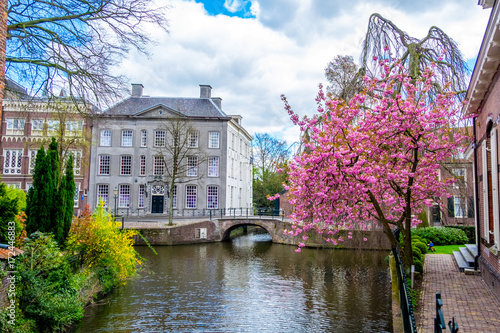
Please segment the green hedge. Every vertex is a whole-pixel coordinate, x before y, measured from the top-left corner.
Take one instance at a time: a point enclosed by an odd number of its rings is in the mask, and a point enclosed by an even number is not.
[[[462,230],[464,231],[468,238],[468,243],[473,244],[477,243],[476,242],[476,230],[475,226],[446,226],[446,228],[453,228],[457,229]]]
[[[463,230],[455,228],[437,227],[429,227],[425,228],[415,228],[411,230],[412,235],[416,235],[428,241],[432,240],[435,245],[447,245],[464,244],[468,242],[468,238],[466,234]]]

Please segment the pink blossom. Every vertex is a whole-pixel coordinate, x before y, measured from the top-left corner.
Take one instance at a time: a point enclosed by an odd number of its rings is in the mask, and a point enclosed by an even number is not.
[[[432,101],[427,97],[434,80],[433,68],[424,69],[421,77],[414,80],[403,69],[402,64],[391,59],[387,48],[387,58],[382,59],[374,58],[385,72],[381,78],[363,77],[367,90],[353,97],[347,104],[326,96],[321,86],[317,97],[318,111],[313,117],[300,119],[292,110],[284,96],[285,109],[295,124],[308,131],[310,137],[302,143],[307,149],[290,163],[288,188],[291,202],[296,208],[292,217],[295,224],[292,233],[297,236],[311,229],[322,230],[328,240],[340,230],[352,230],[354,221],[359,229],[368,231],[378,224],[384,223],[391,228],[397,226],[404,228],[409,226],[397,221],[406,221],[405,214],[416,215],[423,206],[432,205],[433,198],[447,194],[447,187],[452,184],[453,179],[438,180],[439,165],[448,159],[468,141],[466,136],[454,130],[455,122],[461,119],[460,112],[461,106],[453,92],[445,89]],[[335,245],[345,239],[340,237],[329,241]],[[408,202],[405,195],[409,190],[412,197]],[[420,222],[415,218],[410,220],[413,226]],[[395,91],[401,86],[402,91]],[[271,201],[279,196],[272,196]],[[347,238],[353,237],[352,232]]]

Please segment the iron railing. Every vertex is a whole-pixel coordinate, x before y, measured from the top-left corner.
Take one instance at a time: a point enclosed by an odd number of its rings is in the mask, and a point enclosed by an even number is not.
[[[400,251],[397,245],[391,249],[396,262],[396,268],[398,281],[398,285],[400,298],[400,303],[402,314],[404,333],[417,333],[416,322],[415,323],[413,304],[410,294],[409,294],[406,276],[402,262]],[[399,239],[399,228],[393,231],[397,239]]]
[[[440,292],[436,293],[436,316],[434,319],[434,333],[441,333],[446,330],[446,326],[443,314],[441,308],[443,305]],[[457,333],[459,329],[458,325],[455,321],[454,317],[451,319],[453,320],[448,322],[448,326],[451,332],[452,333]]]
[[[209,209],[173,209],[173,218],[197,218],[208,217],[211,219],[229,217],[244,217],[249,218],[259,216],[268,216],[286,218],[283,209],[264,207],[250,207],[246,208],[231,208]],[[117,218],[124,217],[143,217],[148,215],[144,209],[138,209],[118,208],[116,214]],[[168,208],[162,214],[150,214],[156,216],[168,216]]]

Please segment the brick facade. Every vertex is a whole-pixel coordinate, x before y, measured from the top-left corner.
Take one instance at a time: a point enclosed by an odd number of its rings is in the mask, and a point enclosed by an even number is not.
[[[9,87],[9,92],[3,100],[3,111],[1,115],[2,124],[0,135],[1,139],[0,160],[0,173],[2,180],[7,186],[22,189],[27,191],[32,183],[32,178],[36,151],[43,145],[46,149],[53,135],[57,139],[63,156],[68,156],[72,152],[74,159],[74,165],[75,183],[78,194],[75,193],[75,214],[82,210],[87,203],[87,194],[89,186],[90,154],[92,120],[78,111],[71,98],[66,100],[62,96],[58,102],[48,102],[46,99],[26,96],[16,97],[11,91],[9,80],[7,80]]]
[[[491,14],[468,89],[466,99],[468,103],[465,107],[465,112],[469,115],[477,115],[474,121],[475,133],[475,141],[473,146],[475,155],[475,167],[477,176],[475,180],[476,187],[475,196],[477,204],[476,219],[477,244],[479,249],[479,256],[478,261],[483,279],[495,295],[500,299],[500,184],[499,177],[500,151],[499,147],[500,123],[500,52],[496,46],[500,41],[500,34],[497,27],[500,22],[500,2],[495,2]],[[487,4],[483,7],[491,6],[493,4]]]

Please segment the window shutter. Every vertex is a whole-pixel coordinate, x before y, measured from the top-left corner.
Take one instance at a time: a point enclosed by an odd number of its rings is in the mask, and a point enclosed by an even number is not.
[[[491,147],[491,159],[492,181],[492,186],[493,214],[494,242],[498,245],[500,236],[499,233],[499,204],[498,181],[498,162],[497,139],[496,128],[492,128],[490,137]]]
[[[483,140],[481,149],[482,155],[482,171],[483,193],[483,225],[484,237],[488,242],[489,238],[489,224],[488,191],[488,176],[487,153],[487,144],[486,140]]]
[[[454,197],[450,197],[449,199],[448,197],[448,217],[455,217],[454,208]]]

